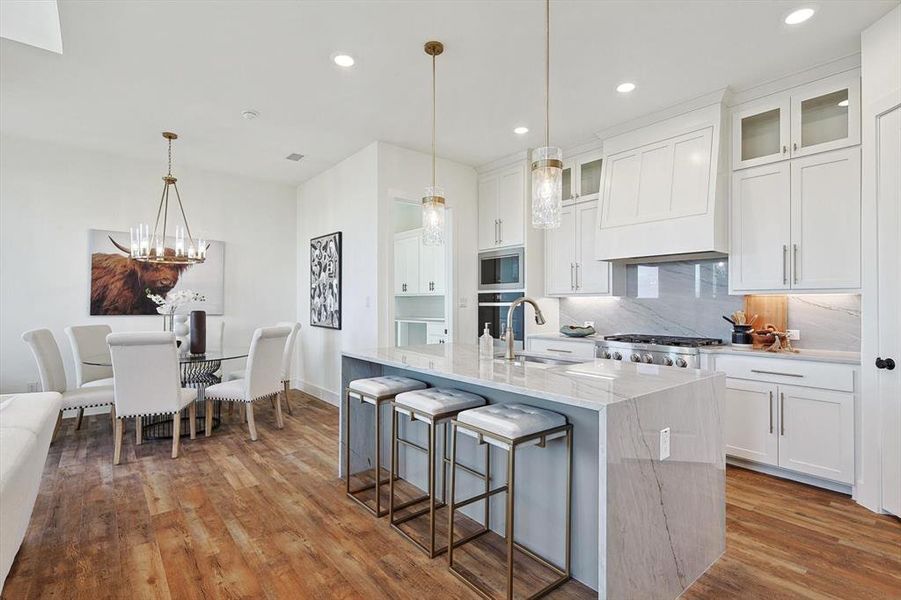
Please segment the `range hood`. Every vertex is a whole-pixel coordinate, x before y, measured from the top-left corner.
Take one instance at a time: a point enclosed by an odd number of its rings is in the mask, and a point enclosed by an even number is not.
[[[728,251],[727,202],[728,168],[727,144],[723,143],[726,110],[720,101],[712,104],[620,134],[605,141],[600,206],[597,219],[596,256],[598,260],[634,263],[659,262],[703,258],[723,258]]]

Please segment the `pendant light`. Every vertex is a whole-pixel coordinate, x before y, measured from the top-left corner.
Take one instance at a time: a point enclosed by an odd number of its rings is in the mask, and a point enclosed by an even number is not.
[[[545,22],[546,26],[545,115],[545,146],[533,150],[531,169],[532,210],[532,226],[541,229],[552,229],[561,227],[562,205],[562,181],[563,165],[561,148],[549,145],[549,70],[550,66],[549,49],[549,25],[550,15],[549,0],[546,0]]]
[[[427,41],[424,46],[424,52],[432,57],[432,184],[426,187],[425,194],[421,203],[422,211],[423,245],[433,246],[442,245],[444,241],[445,209],[445,201],[443,188],[436,183],[436,57],[444,52],[444,45],[438,41]]]
[[[178,138],[177,134],[170,132],[163,132],[162,137],[168,141],[168,172],[163,178],[164,186],[158,209],[155,223],[152,233],[148,225],[143,223],[131,228],[131,239],[130,254],[131,258],[143,262],[187,265],[204,262],[207,246],[203,239],[194,239],[190,230],[177,186],[177,179],[172,174],[172,142]],[[169,194],[170,188],[174,189],[179,210],[172,222],[174,223],[174,247],[166,248],[167,237]],[[177,224],[177,217],[181,216],[181,224]]]

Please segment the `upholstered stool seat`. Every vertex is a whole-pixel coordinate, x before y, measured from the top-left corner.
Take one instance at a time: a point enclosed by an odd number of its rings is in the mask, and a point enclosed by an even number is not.
[[[364,400],[373,404],[372,400],[382,399],[390,396],[393,397],[401,393],[416,390],[424,389],[428,386],[420,381],[410,378],[399,376],[382,376],[351,381],[348,387],[349,391],[358,397],[362,395]]]
[[[451,462],[447,455],[450,420],[462,411],[483,405],[487,402],[482,396],[450,388],[431,388],[400,393],[392,403],[394,410],[392,417],[391,454],[391,470],[389,504],[389,522],[394,529],[416,545],[432,558],[446,551],[447,545],[436,547],[436,535],[435,512],[447,504],[447,468]],[[398,468],[398,444],[427,454],[427,493],[400,503],[395,502],[395,492]],[[425,447],[398,436],[398,415],[407,415],[412,423],[415,419],[426,424],[428,431],[428,441]],[[425,544],[400,528],[402,524],[425,515],[429,516],[429,533],[428,540]],[[436,447],[438,426],[443,426],[443,449],[440,456],[440,464],[442,483],[440,505],[436,498]],[[398,511],[428,501],[428,506],[400,517],[395,516]],[[489,486],[487,456],[484,473],[471,472],[485,480],[486,492]],[[474,535],[480,535],[487,532],[485,528]],[[407,461],[407,473],[411,468],[411,462]]]
[[[513,598],[514,548],[534,558],[552,570],[557,578],[531,594],[528,598],[540,598],[570,579],[571,504],[572,488],[572,426],[563,414],[523,404],[498,404],[463,410],[451,421],[453,442],[451,454],[451,470],[448,527],[448,538],[455,541],[448,548],[448,566],[452,573],[484,597],[490,597],[489,588],[480,582],[473,569],[455,567],[453,549],[467,542],[466,538],[457,542],[454,537],[455,513],[469,504],[484,500],[497,493],[506,493],[506,522],[504,527],[507,553],[505,598]],[[558,438],[565,438],[566,473],[565,496],[565,518],[563,566],[558,566],[517,543],[514,536],[515,478],[515,464],[518,449],[528,446],[535,446],[543,451],[557,445],[549,443]],[[484,442],[507,450],[507,484],[461,501],[456,500],[455,474],[457,465],[457,431],[476,438],[480,444]],[[489,514],[486,510],[484,526],[490,530]]]
[[[419,413],[433,418],[442,414],[455,413],[472,408],[483,406],[485,402],[484,398],[475,394],[448,388],[429,388],[401,393],[396,396],[394,405],[396,411],[407,415]],[[416,416],[422,420],[422,416]]]
[[[387,375],[353,380],[347,384],[345,391],[344,424],[345,428],[344,441],[344,471],[347,496],[378,517],[388,514],[388,510],[382,508],[381,495],[381,486],[389,481],[382,481],[381,435],[382,425],[382,407],[392,402],[398,394],[428,388],[426,383],[410,378],[401,376]],[[374,423],[374,482],[357,489],[351,489],[351,449],[350,445],[351,435],[351,398],[363,403],[372,404],[375,408]],[[364,500],[360,498],[360,494],[374,489],[374,508],[370,507]]]

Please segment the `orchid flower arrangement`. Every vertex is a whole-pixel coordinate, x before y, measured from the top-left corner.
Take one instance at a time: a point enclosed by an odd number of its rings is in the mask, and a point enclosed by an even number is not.
[[[206,301],[206,297],[199,293],[189,290],[181,290],[173,292],[169,292],[165,297],[152,293],[148,288],[145,295],[153,302],[158,305],[156,311],[162,315],[173,315],[179,307],[196,302],[201,302]]]

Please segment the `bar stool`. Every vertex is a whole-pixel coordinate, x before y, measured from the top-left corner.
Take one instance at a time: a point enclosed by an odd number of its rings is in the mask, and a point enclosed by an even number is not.
[[[451,422],[452,432],[448,540],[453,541],[455,511],[480,499],[484,494],[459,502],[455,501],[456,444],[458,431],[476,438],[480,444],[487,443],[507,451],[507,484],[490,491],[489,496],[506,490],[506,519],[505,534],[507,555],[506,576],[506,599],[513,600],[514,548],[546,567],[558,575],[557,579],[527,597],[540,598],[570,579],[571,498],[572,494],[572,426],[564,415],[522,404],[500,404],[481,407],[460,412]],[[567,457],[566,478],[565,531],[565,555],[563,568],[555,565],[515,541],[514,534],[514,507],[515,458],[517,448],[534,445],[544,449],[548,441],[565,437]],[[454,548],[462,544],[449,542],[447,556],[450,571],[484,598],[492,598],[488,591],[475,579],[471,580],[454,566]]]
[[[398,376],[382,376],[351,381],[348,385],[345,396],[345,461],[346,495],[380,518],[388,513],[382,510],[380,490],[383,483],[381,476],[381,407],[390,402],[400,393],[426,388],[428,384],[414,379]],[[356,490],[351,489],[350,434],[351,432],[350,398],[358,399],[362,403],[372,404],[375,408],[375,482],[364,486]],[[370,508],[358,495],[375,487],[375,509]]]
[[[392,403],[393,409],[391,429],[391,457],[389,507],[389,522],[392,528],[412,542],[432,558],[446,551],[447,547],[435,549],[435,511],[446,506],[447,488],[447,469],[450,459],[447,455],[450,419],[456,416],[461,411],[485,405],[486,401],[482,396],[449,388],[431,388],[398,394]],[[395,505],[395,483],[398,466],[398,443],[428,455],[428,494]],[[408,416],[410,423],[417,421],[425,423],[428,429],[428,446],[424,447],[398,436],[398,418],[400,414]],[[400,525],[425,514],[429,514],[429,541],[427,546],[401,529]],[[440,425],[444,425],[443,446],[441,457],[442,483],[442,502],[436,505],[436,481],[435,454],[437,430]],[[415,505],[428,500],[429,505],[410,514],[396,519],[395,512]],[[458,466],[485,480],[487,489],[488,481],[486,460],[486,474],[482,474],[462,465]],[[488,531],[487,527],[474,535],[480,535]]]

